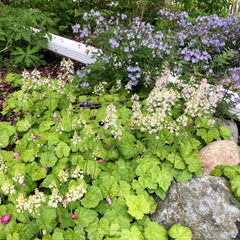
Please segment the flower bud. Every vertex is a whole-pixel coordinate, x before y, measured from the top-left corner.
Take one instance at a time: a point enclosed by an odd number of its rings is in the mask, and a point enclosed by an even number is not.
[[[10,214],[6,214],[2,216],[0,220],[0,221],[2,224],[6,224],[10,221],[11,217],[11,215]]]
[[[78,216],[76,214],[72,214],[72,219],[78,219]]]

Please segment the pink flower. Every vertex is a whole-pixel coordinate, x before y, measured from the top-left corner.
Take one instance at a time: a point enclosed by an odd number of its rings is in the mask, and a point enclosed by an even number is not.
[[[67,199],[64,199],[61,203],[62,205],[66,205],[67,203]]]
[[[188,123],[188,126],[191,127],[193,125],[190,123]]]
[[[185,108],[182,108],[182,111],[185,112]]]
[[[98,161],[99,163],[103,163],[105,162],[101,159],[99,159]]]
[[[67,172],[71,170],[71,168],[68,168],[64,171]]]
[[[58,116],[57,113],[53,113],[53,118],[56,118]]]
[[[111,207],[112,204],[112,200],[108,197],[107,196],[106,200]]]
[[[37,135],[35,135],[34,138],[38,140],[39,139],[41,138]]]
[[[0,220],[0,221],[2,224],[6,224],[10,221],[11,217],[11,215],[10,214],[6,214],[2,216]]]
[[[20,183],[22,186],[26,186],[26,184],[27,183],[24,182]]]
[[[47,172],[48,170],[50,169],[46,166],[44,167]]]
[[[62,121],[59,119],[55,122],[58,123]]]
[[[78,219],[78,216],[76,214],[72,214],[72,219]]]
[[[13,157],[17,159],[19,157],[19,153],[18,152],[14,152],[13,156],[14,155],[15,156]]]

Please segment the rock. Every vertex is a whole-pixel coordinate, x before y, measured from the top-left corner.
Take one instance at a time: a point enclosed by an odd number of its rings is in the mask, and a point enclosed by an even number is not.
[[[193,178],[187,183],[181,183],[173,182],[164,201],[157,199],[158,205],[157,210],[150,218],[158,223],[168,229],[174,224],[179,224],[191,228],[193,236],[193,240],[216,240],[231,239],[237,237],[238,231],[235,222],[239,220],[240,216],[240,202],[235,198],[230,189],[230,184],[224,177],[205,176],[201,178]]]
[[[216,118],[216,121],[221,125],[226,127],[230,129],[230,140],[233,141],[238,144],[238,139],[239,135],[238,133],[238,129],[237,125],[235,121],[227,120],[223,120]]]
[[[238,146],[235,142],[228,140],[222,140],[218,141],[215,141],[207,145],[202,149],[200,151],[200,161],[202,164],[202,168],[203,174],[210,174],[214,169],[217,165],[230,165],[228,166],[238,165],[240,162],[240,150]]]

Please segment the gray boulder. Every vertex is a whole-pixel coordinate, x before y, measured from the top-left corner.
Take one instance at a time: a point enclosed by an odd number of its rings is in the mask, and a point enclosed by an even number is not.
[[[152,220],[156,221],[161,225],[168,229],[174,224],[179,224],[191,228],[193,236],[193,240],[223,240],[228,238],[229,240],[237,236],[238,232],[235,222],[240,219],[240,202],[235,198],[230,189],[230,184],[225,178],[205,175],[203,178],[193,178],[187,183],[181,183],[173,182],[164,201],[158,198],[157,199],[158,204],[157,211],[151,217]]]

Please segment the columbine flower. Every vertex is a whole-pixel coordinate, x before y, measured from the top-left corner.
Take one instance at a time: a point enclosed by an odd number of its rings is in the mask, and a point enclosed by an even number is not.
[[[107,196],[106,200],[111,207],[112,204],[112,200],[108,197]]]
[[[65,199],[60,203],[62,204],[65,209],[68,201],[66,200],[68,199]]]
[[[78,216],[76,214],[72,214],[72,219],[78,219]]]
[[[0,221],[2,224],[6,224],[10,221],[11,217],[11,215],[10,214],[6,214],[2,216],[0,220]]]
[[[20,156],[18,152],[14,152],[13,156],[14,154],[14,158],[16,158],[16,159]]]
[[[57,113],[53,113],[53,118],[56,118],[58,116]]]

